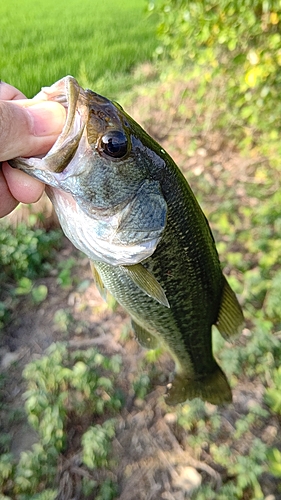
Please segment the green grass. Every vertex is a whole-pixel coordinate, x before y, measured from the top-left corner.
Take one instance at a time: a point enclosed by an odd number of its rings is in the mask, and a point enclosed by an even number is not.
[[[123,0],[119,2],[115,0],[67,0],[51,0],[47,2],[31,0],[5,0],[0,3],[1,63],[1,79],[10,83],[23,91],[27,97],[32,97],[44,86],[49,85],[68,74],[75,76],[83,86],[90,86],[95,90],[115,99],[122,91],[130,88],[133,82],[131,71],[136,65],[152,58],[157,42],[155,36],[155,20],[146,14],[146,0]]]

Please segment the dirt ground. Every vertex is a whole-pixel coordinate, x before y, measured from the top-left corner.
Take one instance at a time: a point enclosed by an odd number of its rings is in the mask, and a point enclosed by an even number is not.
[[[101,351],[109,355],[117,353],[122,356],[122,370],[120,375],[127,394],[126,404],[120,415],[116,437],[113,444],[113,456],[118,457],[118,463],[112,473],[119,486],[119,500],[185,500],[204,482],[212,485],[215,492],[225,479],[224,471],[215,466],[210,459],[207,446],[199,456],[188,445],[184,437],[177,427],[175,409],[164,404],[165,385],[173,366],[168,356],[163,354],[158,364],[158,370],[163,376],[144,400],[134,398],[130,383],[137,371],[145,352],[130,335],[123,341],[124,330],[131,328],[129,319],[120,306],[115,311],[107,307],[92,282],[89,264],[87,258],[76,261],[75,276],[87,284],[83,291],[78,292],[76,285],[57,293],[56,275],[52,275],[38,282],[46,285],[49,291],[47,299],[40,305],[32,307],[23,298],[5,331],[4,342],[0,349],[0,361],[2,370],[9,371],[10,384],[5,390],[6,401],[15,408],[22,404],[20,397],[25,388],[20,373],[26,363],[43,355],[48,345],[59,340],[66,340],[71,348],[85,348],[97,345]],[[179,166],[185,170],[191,180],[203,174],[214,187],[225,171],[231,171],[232,182],[251,174],[257,159],[242,158],[230,142],[207,127],[204,134],[196,135],[196,148],[192,155],[187,155],[186,148],[195,135],[184,120],[178,118],[176,113],[182,93],[181,84],[174,91],[174,97],[168,110],[164,113],[160,105],[161,91],[154,97],[138,96],[128,112],[154,136],[173,157]],[[226,445],[237,420],[246,414],[253,403],[262,403],[262,385],[241,383],[234,389],[233,404],[221,409],[222,425],[220,432],[221,441]],[[79,469],[75,454],[67,457],[60,471],[59,484],[61,500],[78,499]],[[22,422],[8,430],[13,433],[12,450],[17,456],[22,451],[30,448],[37,438],[26,422]],[[281,500],[277,481],[264,475],[262,486],[266,500]],[[73,315],[68,331],[64,332],[53,320],[58,309]],[[268,421],[260,433],[268,434],[267,442],[275,442],[280,427],[278,422]],[[79,255],[66,239],[58,259],[66,259],[72,255]],[[212,405],[206,405],[211,415],[213,409]],[[210,171],[210,163],[215,167]]]

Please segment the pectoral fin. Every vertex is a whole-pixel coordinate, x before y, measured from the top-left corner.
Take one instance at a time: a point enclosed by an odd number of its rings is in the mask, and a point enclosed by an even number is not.
[[[220,308],[216,324],[217,327],[222,336],[229,341],[229,337],[237,335],[241,333],[244,323],[244,318],[242,310],[235,294],[228,283],[224,276],[224,284]]]
[[[96,286],[101,296],[105,301],[107,297],[107,291],[99,274],[93,262],[90,261],[90,264],[94,280]]]
[[[162,305],[169,308],[170,306],[168,300],[162,287],[152,274],[141,264],[136,264],[129,266],[121,266],[124,270],[136,285],[146,294],[154,299]]]

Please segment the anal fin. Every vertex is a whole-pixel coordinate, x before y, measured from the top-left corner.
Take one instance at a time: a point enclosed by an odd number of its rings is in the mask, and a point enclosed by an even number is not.
[[[224,276],[224,283],[223,290],[219,312],[217,320],[215,324],[221,334],[225,339],[229,340],[229,337],[235,336],[240,334],[244,325],[244,318],[242,310],[240,305],[235,294],[228,283]]]
[[[138,324],[133,320],[131,322],[133,330],[138,341],[141,346],[148,349],[154,349],[158,347],[159,347],[159,342],[156,337],[149,332],[144,328]]]

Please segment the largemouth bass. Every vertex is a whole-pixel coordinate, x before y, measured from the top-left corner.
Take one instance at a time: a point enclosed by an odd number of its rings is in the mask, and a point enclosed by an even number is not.
[[[63,131],[48,154],[42,158],[19,158],[9,161],[11,165],[43,181],[66,236],[91,259],[96,284],[104,296],[107,289],[131,316],[133,330],[141,344],[150,349],[161,343],[171,354],[175,362],[175,373],[166,400],[169,405],[197,397],[215,404],[232,401],[231,390],[225,375],[214,358],[212,351],[212,325],[216,325],[222,335],[227,339],[240,332],[243,324],[243,315],[236,297],[223,275],[210,227],[188,183],[172,159],[119,105],[87,89],[82,89],[73,77],[67,76],[48,88],[43,88],[35,98],[60,102],[67,110],[67,118]]]

